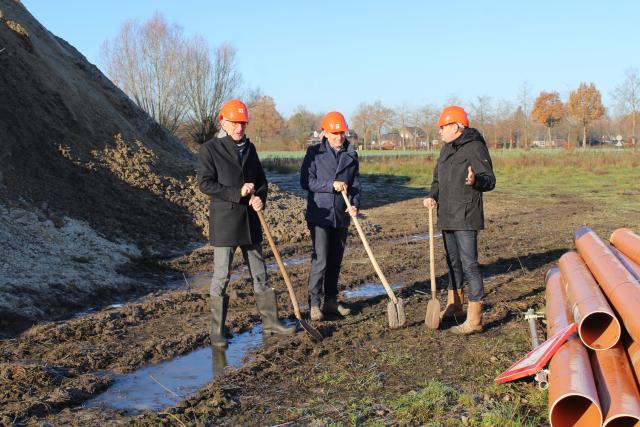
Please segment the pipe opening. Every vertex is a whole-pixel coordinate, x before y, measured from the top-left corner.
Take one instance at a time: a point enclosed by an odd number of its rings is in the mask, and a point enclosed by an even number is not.
[[[575,395],[569,395],[557,401],[551,410],[550,415],[551,427],[563,427],[567,426],[580,427],[588,427],[599,426],[602,422],[602,415],[598,406],[591,400],[583,396]]]
[[[618,320],[609,313],[601,312],[594,312],[584,318],[579,327],[579,334],[581,339],[585,345],[594,350],[602,350],[610,348],[616,344],[620,338],[621,334],[621,329]]]
[[[640,420],[632,416],[625,415],[617,417],[608,420],[602,427],[640,427]]]

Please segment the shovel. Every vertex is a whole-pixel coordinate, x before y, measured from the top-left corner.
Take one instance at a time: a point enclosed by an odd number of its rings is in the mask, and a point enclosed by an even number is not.
[[[264,218],[262,211],[257,211],[258,216],[263,229],[282,275],[288,290],[296,318],[304,330],[314,339],[319,342],[323,341],[323,337],[318,330],[314,328],[307,322],[301,316],[297,299],[289,277],[273,239],[269,228]]]
[[[431,299],[428,304],[425,319],[425,323],[427,327],[434,330],[439,327],[440,319],[440,304],[436,296],[436,282],[435,277],[434,254],[434,240],[433,233],[434,235],[433,216],[433,209],[432,206],[429,210],[429,247],[430,269],[431,295]]]
[[[358,218],[354,216],[353,219],[359,235],[371,262],[387,293],[391,301],[387,304],[387,310],[389,325],[391,329],[396,329],[404,326],[406,322],[403,300],[396,297],[387,281],[376,260],[370,248],[363,230],[359,222]],[[341,193],[348,208],[352,208],[351,207],[346,191],[343,190]]]

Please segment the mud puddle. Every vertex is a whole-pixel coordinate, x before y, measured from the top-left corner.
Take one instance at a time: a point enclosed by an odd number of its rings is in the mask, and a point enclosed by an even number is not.
[[[386,291],[383,285],[379,283],[364,283],[356,288],[342,291],[341,294],[346,299],[350,299],[367,298],[374,297],[382,295],[386,295]],[[393,290],[401,289],[403,285],[399,283],[395,283],[390,285]]]
[[[428,241],[429,237],[429,233],[424,233],[420,234],[416,234],[408,236],[407,235],[407,240],[411,242],[424,241]],[[434,239],[442,238],[442,234],[439,232],[434,234]]]
[[[235,334],[229,341],[227,350],[211,347],[202,348],[169,361],[146,367],[125,375],[117,375],[113,385],[106,391],[97,397],[87,402],[83,406],[88,408],[113,409],[124,411],[125,415],[133,415],[146,411],[158,411],[170,406],[174,406],[184,399],[193,395],[201,388],[215,378],[223,374],[227,365],[238,369],[246,362],[248,353],[264,345],[262,330],[262,325],[258,325],[247,331]],[[284,322],[288,324],[294,324],[293,320]]]

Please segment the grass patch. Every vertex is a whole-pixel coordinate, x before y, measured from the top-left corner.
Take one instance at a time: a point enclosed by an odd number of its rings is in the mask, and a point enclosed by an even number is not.
[[[495,193],[509,196],[542,198],[551,200],[556,196],[569,196],[581,198],[590,202],[613,206],[622,211],[638,210],[637,199],[640,194],[637,184],[640,180],[640,152],[604,150],[572,150],[515,152],[491,151],[497,182]],[[383,158],[361,162],[361,173],[370,176],[380,175],[406,177],[408,186],[428,188],[431,183],[436,159],[428,157],[416,158]]]
[[[600,149],[586,150],[495,150],[491,151],[497,182],[495,194],[520,197],[532,197],[552,200],[558,196],[567,196],[580,198],[594,204],[602,204],[609,207],[613,206],[620,211],[633,211],[638,209],[637,201],[640,191],[637,184],[640,180],[640,151]],[[437,153],[422,150],[419,155],[409,151],[400,155],[396,152],[388,152],[363,153],[360,169],[366,189],[366,182],[388,181],[390,177],[401,178],[402,185],[417,188],[429,188],[432,180]],[[303,153],[289,152],[271,152],[271,157],[266,158],[263,163],[268,170],[284,173],[299,173]],[[278,157],[286,153],[288,157]]]
[[[453,388],[434,380],[431,380],[426,382],[420,383],[422,389],[402,395],[388,402],[388,406],[392,409],[392,416],[402,425],[407,425],[422,424],[430,422],[434,422],[438,419],[442,419],[452,406],[456,405],[460,394]]]
[[[476,420],[470,425],[478,425],[482,427],[534,427],[545,424],[545,420],[542,417],[532,414],[530,410],[517,404],[509,403],[498,403],[494,408],[482,415],[480,423],[476,424]]]

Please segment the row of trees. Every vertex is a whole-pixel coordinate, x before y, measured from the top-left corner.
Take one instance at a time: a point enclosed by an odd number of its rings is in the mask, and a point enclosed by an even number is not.
[[[223,44],[212,50],[203,37],[198,35],[187,39],[179,25],[169,25],[161,15],[156,15],[141,25],[134,21],[127,21],[114,39],[105,41],[102,47],[102,58],[110,79],[159,123],[171,131],[187,135],[193,142],[204,142],[216,132],[218,123],[212,112],[218,111],[222,103],[239,92],[242,79],[236,64],[236,51],[231,45]],[[350,124],[366,145],[373,140],[381,141],[383,134],[406,127],[423,128],[427,142],[438,138],[434,125],[443,106],[454,104],[461,105],[468,111],[473,126],[479,129],[492,146],[526,148],[546,130],[546,139],[551,140],[554,132],[569,141],[578,139],[576,129],[580,128],[583,147],[587,144],[590,131],[596,135],[624,133],[636,144],[636,126],[640,105],[640,76],[635,68],[626,73],[625,80],[613,92],[616,116],[609,115],[602,104],[601,95],[593,83],[581,83],[563,103],[557,91],[542,91],[534,100],[530,84],[523,82],[514,101],[494,101],[490,96],[479,96],[469,103],[453,96],[442,105],[431,104],[417,107],[403,105],[392,109],[379,101],[360,104],[350,118]],[[270,148],[303,148],[310,132],[319,129],[322,114],[309,111],[306,107],[300,105],[288,119],[278,112],[274,99],[255,88],[242,96],[247,103],[251,117],[250,134],[258,144],[270,143]]]
[[[443,106],[454,104],[463,106],[469,114],[473,126],[479,129],[492,146],[528,148],[533,140],[540,137],[542,129],[546,130],[546,140],[552,142],[552,129],[568,141],[577,140],[576,127],[580,130],[582,146],[587,146],[590,132],[596,135],[614,135],[621,132],[627,136],[634,147],[636,143],[636,126],[640,108],[640,77],[636,69],[627,70],[624,82],[616,87],[612,95],[615,102],[615,115],[607,115],[607,111],[603,105],[601,94],[593,83],[582,83],[575,90],[571,91],[566,102],[562,101],[558,91],[542,91],[534,100],[529,83],[524,83],[520,88],[516,102],[502,100],[495,102],[488,96],[478,96],[474,101],[464,102],[456,97],[451,97],[442,106],[430,105],[413,108],[404,105],[394,109],[384,106],[380,101],[360,104],[351,118],[352,125],[366,141],[380,140],[383,133],[400,129],[405,126],[418,127],[425,131],[427,140],[438,138],[434,125]]]
[[[541,92],[536,99],[532,110],[532,114],[534,118],[548,129],[548,134],[549,142],[551,142],[551,129],[564,119],[569,115],[573,117],[579,124],[582,128],[582,145],[586,148],[587,140],[587,130],[590,124],[603,117],[605,113],[605,109],[601,101],[601,95],[593,83],[581,83],[578,88],[570,93],[567,103],[563,104],[557,91],[549,92]]]

